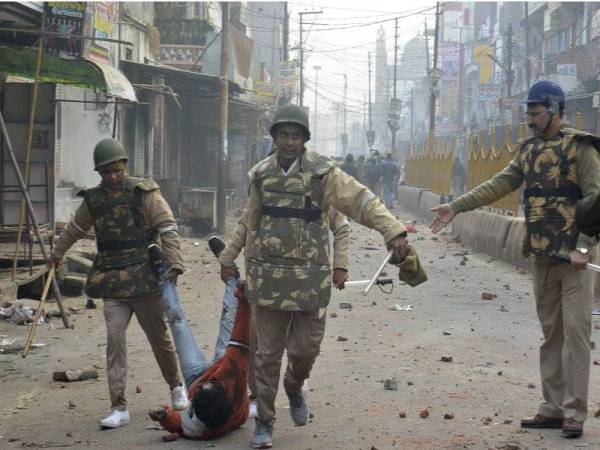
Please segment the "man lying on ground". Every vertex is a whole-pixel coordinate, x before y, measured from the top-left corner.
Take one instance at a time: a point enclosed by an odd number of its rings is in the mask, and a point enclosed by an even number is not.
[[[233,329],[223,357],[215,361],[210,366],[202,352],[198,350],[198,354],[180,352],[180,362],[184,374],[194,372],[186,381],[192,405],[185,411],[175,411],[169,405],[149,412],[151,419],[159,422],[165,430],[193,439],[208,440],[221,436],[245,423],[248,417],[249,403],[247,391],[250,309],[244,293],[244,285],[240,283],[235,295],[238,301],[237,312]],[[194,366],[190,371],[190,365]]]

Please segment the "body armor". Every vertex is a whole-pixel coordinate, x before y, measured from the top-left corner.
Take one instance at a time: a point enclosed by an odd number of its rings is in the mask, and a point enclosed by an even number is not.
[[[540,140],[530,139],[522,145],[523,157],[523,171],[525,182],[524,201],[526,221],[526,238],[523,251],[524,255],[549,256],[555,253],[565,255],[576,248],[578,233],[575,223],[575,207],[582,194],[577,182],[577,144],[593,136],[573,129],[562,128],[558,138],[545,147]]]
[[[86,292],[91,298],[137,298],[159,293],[159,286],[148,260],[147,247],[154,239],[153,231],[144,218],[142,200],[143,192],[158,189],[158,185],[150,180],[129,177],[124,180],[123,188],[116,191],[108,191],[99,187],[83,190],[78,195],[82,196],[92,217],[96,234],[98,251],[86,284]]]
[[[250,223],[251,235],[247,249],[247,279],[249,300],[259,305],[281,310],[294,311],[313,311],[327,306],[331,293],[331,277],[329,235],[327,212],[322,210],[323,188],[323,178],[334,166],[330,159],[307,150],[298,160],[299,171],[285,176],[277,160],[277,155],[273,155],[262,162],[251,171],[252,180],[261,195],[262,210],[255,229]]]

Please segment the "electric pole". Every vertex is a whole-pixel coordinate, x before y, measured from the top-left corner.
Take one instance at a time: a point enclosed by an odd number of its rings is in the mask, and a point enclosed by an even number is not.
[[[217,177],[217,231],[222,234],[225,230],[226,191],[228,171],[227,163],[228,159],[228,150],[227,146],[228,136],[228,63],[229,56],[228,54],[229,42],[229,5],[226,1],[221,3],[222,11],[221,48],[220,73],[220,110],[219,139]]]
[[[344,122],[343,126],[342,145],[342,150],[344,157],[346,154],[348,141],[347,130],[347,74],[344,73],[344,109],[343,118]]]
[[[317,149],[317,111],[318,89],[318,73],[322,66],[316,65],[312,67],[315,71],[315,90],[314,113],[314,117],[312,129],[313,129],[312,137],[315,150]]]
[[[282,50],[282,57],[284,62],[289,61],[289,55],[288,51],[289,43],[289,23],[288,6],[287,2],[283,2],[283,26],[282,45],[283,49]]]
[[[512,58],[513,36],[512,24],[509,23],[508,29],[507,42],[507,59],[506,63],[507,67],[507,97],[512,97],[512,90],[514,75],[512,68],[513,64]]]
[[[300,77],[299,100],[300,106],[303,106],[304,92],[304,80],[303,76],[304,60],[303,35],[303,15],[311,14],[321,14],[323,11],[310,11],[306,12],[299,12],[300,21],[299,26],[299,49]]]
[[[391,152],[395,154],[396,138],[396,134],[400,112],[402,111],[398,111],[398,118],[395,117],[397,111],[395,110],[397,102],[396,98],[397,92],[397,61],[398,39],[398,17],[395,20],[394,53],[394,68],[393,91],[393,98],[392,102],[394,110],[393,111],[390,104],[390,129],[392,133],[391,140]]]
[[[371,54],[369,51],[368,56],[368,125],[367,138],[367,142],[369,149],[373,146],[374,142],[374,132],[372,129],[372,109],[371,80]]]
[[[414,142],[414,87],[411,87],[411,116],[410,129],[411,143]]]
[[[431,84],[430,107],[430,134],[433,138],[435,131],[435,116],[436,96],[436,92],[438,80],[437,66],[439,39],[439,18],[440,14],[439,9],[439,1],[436,4],[436,12],[434,42],[433,62],[430,77]]]
[[[531,85],[531,78],[532,74],[531,71],[530,48],[529,43],[530,45],[529,32],[529,11],[528,2],[525,0],[524,5],[525,10],[524,11],[525,16],[524,21],[525,27],[524,25],[525,31],[525,43],[526,65],[526,71],[527,89],[529,89]]]

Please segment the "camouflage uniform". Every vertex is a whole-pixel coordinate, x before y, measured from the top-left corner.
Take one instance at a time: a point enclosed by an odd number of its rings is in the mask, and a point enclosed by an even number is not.
[[[523,250],[525,256],[534,255],[534,289],[537,311],[545,339],[540,349],[540,362],[544,399],[538,413],[548,417],[572,418],[582,423],[586,417],[589,380],[592,286],[592,277],[589,271],[576,271],[568,264],[552,258],[553,253],[565,255],[576,248],[591,249],[597,243],[594,239],[579,233],[575,225],[575,206],[579,198],[600,191],[600,159],[595,147],[600,149],[598,138],[577,130],[561,127],[555,137],[547,141],[537,138],[526,139],[521,142],[517,153],[510,164],[493,178],[455,200],[450,205],[455,213],[467,211],[496,201],[525,183],[526,237]]]
[[[177,359],[164,322],[164,309],[157,281],[148,263],[147,246],[159,236],[165,257],[175,271],[183,272],[182,257],[175,219],[168,205],[153,181],[127,177],[121,189],[113,191],[104,190],[100,186],[79,192],[84,200],[54,246],[52,254],[56,259],[62,259],[67,250],[93,226],[96,232],[98,252],[89,276],[86,291],[90,296],[104,298],[104,313],[107,329],[107,368],[109,389],[113,409],[125,410],[127,403],[124,395],[126,380],[126,328],[134,312],[148,338],[164,378],[171,387],[181,385],[177,370]]]
[[[395,219],[372,192],[333,164],[330,159],[306,150],[284,173],[275,154],[256,165],[250,172],[250,194],[248,202],[248,231],[246,242],[248,297],[254,305],[257,346],[255,361],[256,387],[258,398],[258,420],[268,423],[273,420],[275,413],[274,402],[277,392],[282,354],[287,349],[288,364],[284,380],[286,393],[297,393],[308,376],[320,348],[326,316],[318,311],[328,305],[331,293],[331,268],[329,259],[328,212],[332,207],[361,224],[380,231],[386,243],[406,232],[404,226]],[[232,266],[236,253],[222,253],[219,259],[224,266]]]

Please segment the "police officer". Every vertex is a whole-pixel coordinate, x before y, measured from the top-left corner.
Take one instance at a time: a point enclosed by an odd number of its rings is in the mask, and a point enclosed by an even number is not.
[[[306,149],[304,145],[310,138],[308,118],[304,109],[291,103],[278,109],[270,129],[277,150],[275,154],[258,163],[250,172],[250,193],[247,205],[248,223],[246,246],[247,296],[254,307],[257,348],[255,359],[255,380],[258,405],[258,415],[252,444],[254,448],[270,448],[272,444],[273,423],[275,416],[274,403],[278,387],[283,351],[287,350],[288,363],[284,380],[284,387],[289,400],[292,419],[297,426],[306,425],[309,415],[307,404],[301,389],[310,372],[319,350],[325,327],[325,309],[330,301],[331,283],[328,214],[331,207],[360,223],[381,233],[387,246],[394,250],[396,257],[402,259],[407,253],[406,231],[403,225],[394,218],[374,194],[335,165],[334,161]],[[236,256],[230,252],[219,256],[223,274],[230,271]]]
[[[520,142],[515,156],[509,165],[491,179],[450,203],[432,209],[438,214],[431,226],[433,233],[437,232],[451,221],[455,215],[494,202],[525,184],[524,197],[526,232],[524,256],[534,255],[534,289],[537,311],[545,340],[540,349],[540,365],[544,400],[535,416],[521,420],[521,426],[525,428],[560,428],[565,437],[580,437],[583,432],[583,423],[586,418],[589,380],[592,286],[591,274],[585,270],[595,240],[583,234],[579,234],[575,224],[575,207],[579,198],[600,191],[600,159],[595,147],[598,137],[561,125],[566,99],[560,86],[551,81],[539,81],[531,87],[526,101],[528,124],[533,136]],[[570,264],[554,257],[556,255],[570,258]]]
[[[77,194],[83,198],[83,202],[56,242],[50,258],[50,264],[60,264],[65,253],[79,239],[85,236],[91,227],[95,229],[98,252],[87,279],[86,293],[91,297],[104,299],[104,315],[107,328],[107,374],[112,409],[110,414],[100,422],[101,428],[116,428],[129,422],[125,390],[127,370],[126,357],[126,329],[133,313],[135,314],[150,343],[163,376],[169,385],[174,409],[183,410],[188,406],[187,394],[178,374],[177,359],[165,325],[163,304],[157,280],[148,262],[147,249],[149,244],[160,238],[164,256],[171,267],[170,275],[173,281],[183,272],[183,261],[175,219],[157,184],[150,180],[130,177],[125,174],[127,157],[121,143],[112,139],[104,139],[97,144],[94,150],[94,165],[101,178],[100,184],[93,188],[83,190]]]

